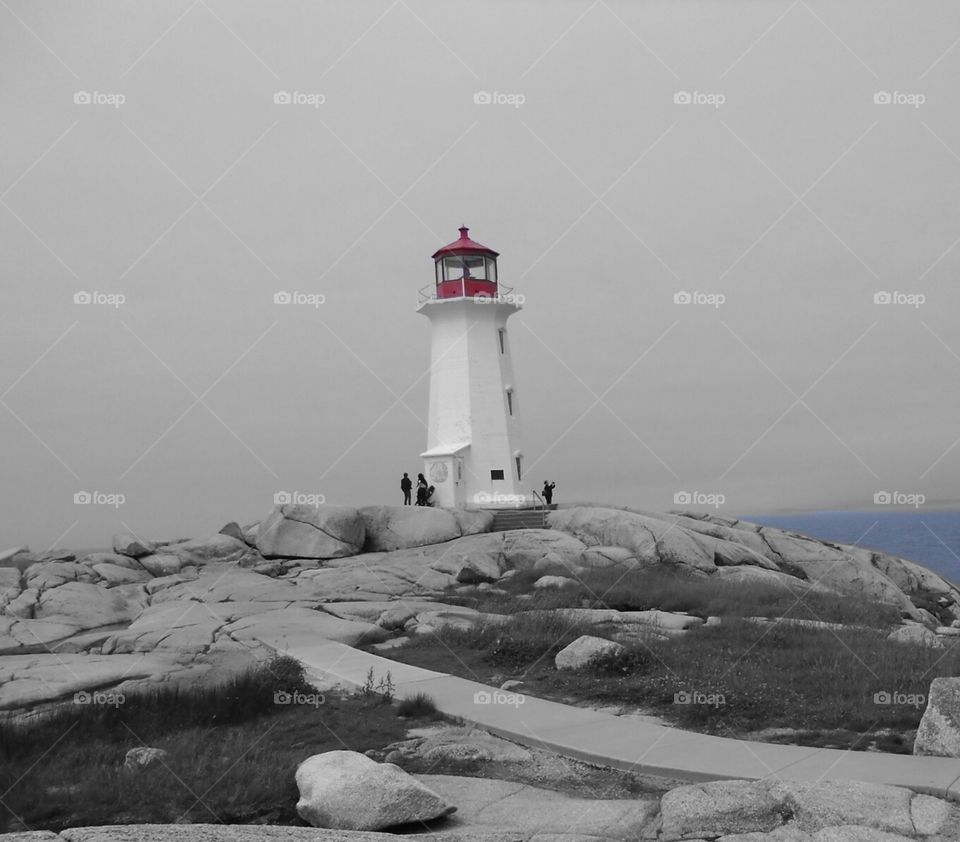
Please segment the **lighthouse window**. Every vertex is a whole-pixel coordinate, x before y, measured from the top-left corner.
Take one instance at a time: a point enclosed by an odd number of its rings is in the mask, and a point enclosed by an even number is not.
[[[502,480],[505,478],[505,474],[504,470],[500,469],[501,470],[491,470],[491,480]]]
[[[512,392],[513,391],[509,390],[506,392],[508,408],[508,411],[511,416],[513,415],[513,407]]]
[[[505,353],[505,329],[499,329],[498,332],[500,351],[501,355]]]
[[[443,280],[479,279],[486,280],[486,262],[484,256],[475,256],[465,255],[447,257],[443,258]]]
[[[515,457],[517,473],[517,477],[518,481],[522,479],[521,470],[521,456]]]

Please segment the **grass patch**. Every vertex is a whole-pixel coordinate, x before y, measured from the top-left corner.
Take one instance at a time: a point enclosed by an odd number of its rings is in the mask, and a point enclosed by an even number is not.
[[[798,578],[795,584],[731,583],[713,575],[701,574],[676,567],[659,565],[627,571],[611,568],[583,572],[574,578],[574,584],[560,589],[532,590],[532,584],[543,575],[574,575],[562,567],[520,571],[497,586],[506,593],[479,592],[475,595],[450,594],[444,601],[474,607],[483,612],[510,614],[525,610],[581,607],[632,611],[647,610],[682,611],[699,616],[788,618],[867,626],[880,629],[892,627],[900,622],[900,612],[896,607],[867,601],[860,598],[810,592],[806,581]]]
[[[511,616],[503,625],[487,624],[470,631],[448,628],[419,637],[388,653],[397,660],[495,685],[510,677],[522,680],[521,692],[559,701],[636,706],[690,730],[740,737],[765,729],[787,729],[792,733],[772,740],[909,753],[933,677],[960,674],[960,646],[947,651],[890,643],[881,630],[866,628],[835,630],[776,624],[763,625],[733,618],[716,627],[703,627],[669,640],[630,644],[623,654],[602,660],[590,670],[570,673],[555,670],[553,655],[585,631],[577,623],[555,616],[552,621],[520,615]],[[917,697],[915,703],[877,704],[874,696],[882,692]]]
[[[296,766],[312,754],[345,748],[362,752],[405,738],[407,725],[397,717],[397,709],[380,696],[323,697],[304,678],[300,663],[283,657],[217,686],[187,688],[163,687],[151,692],[128,694],[121,705],[76,704],[31,724],[0,723],[0,830],[46,829],[58,832],[68,827],[153,822],[271,823],[304,826],[294,810],[298,795],[294,777]],[[147,744],[169,752],[163,764],[137,774],[122,769],[127,750]]]

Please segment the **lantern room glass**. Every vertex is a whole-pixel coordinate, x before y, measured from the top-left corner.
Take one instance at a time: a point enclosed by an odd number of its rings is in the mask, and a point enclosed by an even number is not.
[[[437,283],[454,280],[473,280],[488,281],[496,283],[496,260],[482,255],[457,255],[444,257],[437,261],[436,265]]]

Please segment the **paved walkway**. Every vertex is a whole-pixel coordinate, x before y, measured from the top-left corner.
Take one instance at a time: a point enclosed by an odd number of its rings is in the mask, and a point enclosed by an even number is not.
[[[731,778],[756,779],[768,777],[789,780],[818,780],[845,779],[898,785],[960,802],[960,759],[921,757],[779,745],[745,741],[700,734],[525,696],[522,704],[511,704],[511,695],[479,683],[403,664],[338,643],[322,641],[315,644],[296,643],[283,651],[301,661],[309,673],[348,685],[363,686],[371,666],[377,680],[390,671],[398,699],[421,691],[432,696],[439,711],[476,724],[503,737],[525,745],[545,748],[565,756],[626,770],[696,782]]]

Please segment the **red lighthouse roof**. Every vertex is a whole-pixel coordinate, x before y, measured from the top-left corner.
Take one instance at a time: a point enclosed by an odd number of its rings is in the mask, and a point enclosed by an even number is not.
[[[459,239],[443,247],[431,256],[435,260],[443,257],[470,254],[480,254],[490,256],[495,258],[498,257],[498,253],[491,249],[470,239],[468,235],[468,229],[465,225],[459,228],[460,235]]]

